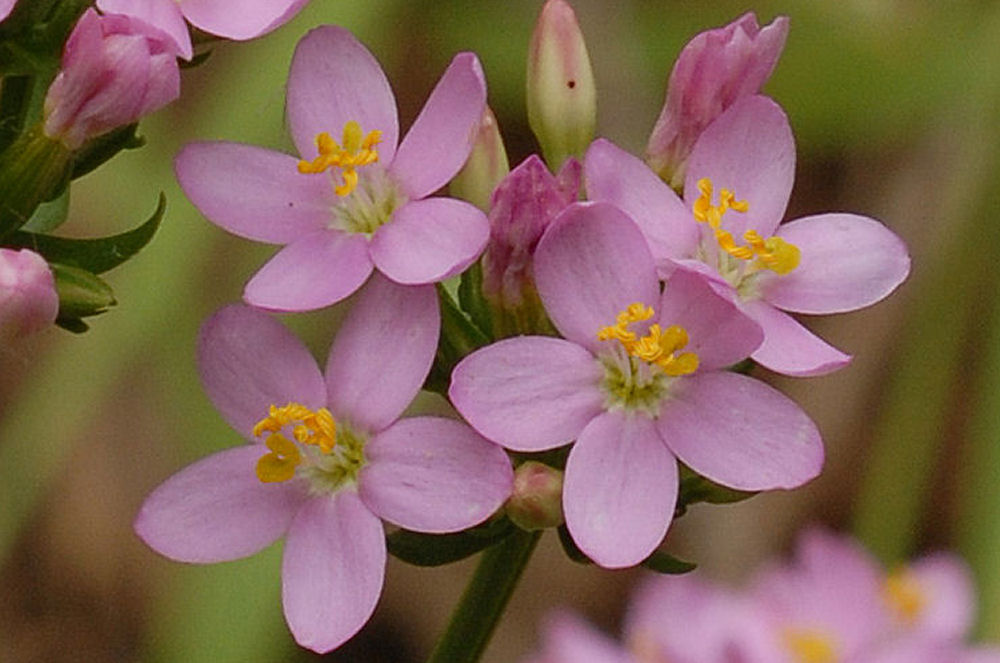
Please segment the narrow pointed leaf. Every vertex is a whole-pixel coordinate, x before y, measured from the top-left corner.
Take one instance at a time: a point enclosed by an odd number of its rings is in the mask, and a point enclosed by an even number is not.
[[[509,519],[503,517],[462,532],[441,535],[425,534],[401,529],[387,535],[387,544],[389,553],[407,563],[418,566],[437,566],[461,560],[492,546],[512,534],[516,529]]]

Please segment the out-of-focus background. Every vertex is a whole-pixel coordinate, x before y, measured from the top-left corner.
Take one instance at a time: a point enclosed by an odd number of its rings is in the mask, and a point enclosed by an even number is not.
[[[150,216],[162,189],[170,201],[163,229],[145,252],[110,275],[121,303],[79,338],[55,329],[15,348],[0,348],[0,661],[244,663],[320,660],[296,648],[281,618],[279,591],[280,544],[245,561],[202,567],[168,563],[134,537],[130,523],[145,494],[186,463],[239,442],[202,394],[192,356],[201,319],[241,295],[242,284],[273,250],[228,235],[205,221],[182,195],[172,175],[171,158],[187,141],[228,139],[292,151],[283,120],[284,81],[295,42],[312,26],[330,22],[348,27],[377,54],[396,90],[403,127],[408,126],[455,51],[475,50],[481,58],[513,165],[535,149],[524,115],[524,75],[527,44],[541,0],[370,0],[314,0],[297,19],[258,42],[218,45],[206,65],[184,72],[182,99],[141,124],[148,147],[120,156],[73,186],[71,220],[62,231],[81,236],[121,231]],[[800,491],[762,495],[733,507],[695,507],[672,527],[668,548],[717,578],[736,583],[766,558],[786,550],[799,528],[815,522],[854,532],[890,565],[923,550],[950,547],[963,554],[976,571],[981,599],[980,637],[1000,640],[1000,339],[994,259],[1000,234],[1000,5],[982,0],[762,0],[753,7],[764,22],[781,13],[792,17],[787,47],[767,90],[786,108],[798,141],[798,165],[789,218],[833,209],[879,217],[910,244],[914,268],[910,280],[888,300],[866,311],[807,322],[827,339],[856,355],[852,365],[833,376],[803,380],[760,374],[790,394],[814,417],[824,435],[829,460],[821,477]],[[727,23],[747,9],[745,1],[574,0],[599,86],[599,133],[639,153],[662,103],[667,75],[681,46],[698,31]],[[483,661],[509,663],[532,648],[539,619],[555,606],[571,606],[612,630],[637,571],[608,572],[566,561],[551,533],[545,536]],[[325,658],[337,662],[405,663],[426,657],[475,562],[422,570],[393,560],[377,615],[353,641]],[[335,311],[285,318],[323,359],[337,315]]]

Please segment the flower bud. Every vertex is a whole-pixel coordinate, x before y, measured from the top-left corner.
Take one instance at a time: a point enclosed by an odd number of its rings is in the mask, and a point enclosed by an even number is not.
[[[489,211],[491,194],[496,187],[509,171],[509,164],[504,144],[493,112],[487,107],[480,122],[479,129],[468,160],[462,169],[449,184],[449,191],[452,196],[471,202],[485,212]]]
[[[526,98],[529,123],[542,148],[547,163],[554,169],[560,168],[567,157],[574,156],[580,159],[593,138],[596,122],[596,91],[587,49],[573,10],[565,0],[547,0],[536,24],[529,49]]]
[[[89,139],[105,133],[119,126],[126,125],[174,100],[179,94],[179,70],[174,52],[174,43],[165,33],[134,17],[116,14],[101,16],[89,8],[78,21],[65,46],[61,70],[48,90],[44,106],[44,130],[47,136],[61,140],[69,149],[76,149]]]
[[[543,332],[547,327],[547,318],[534,286],[532,264],[534,251],[545,230],[559,212],[577,199],[581,175],[581,165],[574,157],[567,161],[558,176],[553,176],[537,155],[531,155],[520,164],[495,188],[488,217],[490,222],[490,238],[483,256],[483,293],[493,310],[494,331],[498,337],[518,334]]]
[[[526,461],[515,470],[513,492],[507,503],[507,515],[518,527],[530,531],[560,526],[564,521],[562,502],[563,472],[539,462]]]
[[[0,339],[5,341],[34,333],[54,323],[59,309],[59,301],[52,274],[44,258],[29,249],[16,250],[0,248]]]
[[[788,18],[780,17],[761,29],[755,16],[751,11],[727,26],[699,33],[681,51],[670,75],[664,106],[651,134],[647,148],[647,163],[671,186],[678,189],[683,185],[687,159],[698,136],[712,121],[739,98],[758,93],[773,71],[784,45],[788,30]]]

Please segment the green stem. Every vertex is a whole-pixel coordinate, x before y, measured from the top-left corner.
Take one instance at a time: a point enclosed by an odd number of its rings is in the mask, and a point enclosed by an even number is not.
[[[540,537],[541,532],[518,531],[484,553],[474,574],[453,613],[447,628],[426,663],[477,663],[485,649],[493,632],[501,617],[521,575],[529,560]]]

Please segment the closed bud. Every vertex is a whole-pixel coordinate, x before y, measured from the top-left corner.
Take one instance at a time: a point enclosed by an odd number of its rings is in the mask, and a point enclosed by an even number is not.
[[[547,0],[537,22],[529,48],[526,98],[529,123],[542,148],[547,163],[556,171],[570,155],[580,159],[593,138],[596,122],[596,90],[587,49],[573,10],[565,0]]]
[[[0,340],[6,341],[32,334],[53,324],[57,316],[59,303],[52,274],[44,258],[29,249],[16,250],[0,248]]]
[[[692,39],[681,52],[670,75],[664,106],[651,134],[647,148],[647,162],[672,188],[683,186],[687,160],[697,138],[714,119],[740,98],[758,93],[773,71],[784,45],[788,31],[788,19],[781,16],[765,27],[759,27],[756,17],[751,11],[725,27],[702,32]]]
[[[506,508],[508,516],[518,527],[530,531],[560,526],[564,521],[562,505],[563,472],[539,462],[526,461],[515,470],[513,491]]]
[[[44,134],[64,143],[70,149],[75,150],[91,139],[120,126],[130,124],[177,98],[180,90],[179,70],[175,55],[176,44],[165,33],[134,17],[115,14],[101,16],[89,8],[78,21],[65,46],[61,69],[48,90],[44,105]]]
[[[468,160],[462,169],[449,184],[449,191],[452,196],[471,202],[485,212],[489,211],[491,194],[496,187],[509,171],[509,163],[505,147],[493,112],[487,107],[480,122],[479,129]]]

